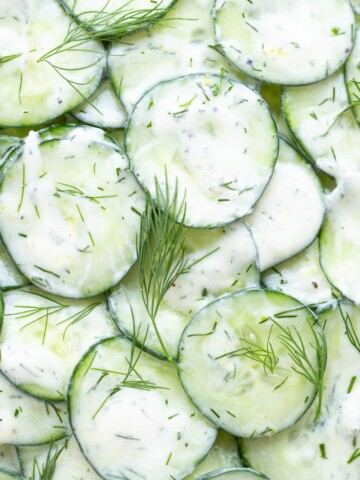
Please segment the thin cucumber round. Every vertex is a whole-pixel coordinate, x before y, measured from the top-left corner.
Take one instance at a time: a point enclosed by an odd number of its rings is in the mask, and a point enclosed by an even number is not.
[[[360,383],[359,352],[349,340],[346,325],[350,326],[348,318],[357,335],[360,333],[360,309],[354,305],[342,303],[341,310],[336,309],[322,313],[318,320],[323,324],[328,346],[328,363],[324,379],[324,392],[322,413],[317,423],[313,422],[313,408],[295,425],[271,438],[241,440],[240,445],[241,454],[252,467],[265,473],[273,480],[330,480],[357,480],[359,476],[359,464],[356,457],[360,426],[360,419],[358,406],[360,395]]]
[[[360,0],[351,0],[351,3],[354,10],[357,15],[360,15]]]
[[[208,73],[219,74],[223,70],[226,74],[239,80],[253,88],[258,88],[260,83],[240,72],[229,63],[216,49],[212,48],[216,43],[215,38],[212,17],[213,0],[179,0],[159,24],[146,31],[113,42],[109,51],[108,60],[108,67],[109,75],[115,91],[125,106],[128,112],[132,111],[134,106],[147,90],[162,81],[181,76],[197,73]]]
[[[3,469],[8,470],[17,474],[20,474],[21,470],[17,449],[15,446],[7,445],[0,445],[0,468]]]
[[[350,102],[350,105],[354,105],[353,112],[358,123],[360,126],[360,58],[360,26],[357,30],[355,44],[350,56],[346,62],[345,71],[346,84]]]
[[[20,138],[12,136],[0,135],[0,167],[4,164],[9,154],[9,150],[20,142]]]
[[[267,106],[259,95],[239,82],[226,76],[199,74],[179,78],[161,83],[146,93],[136,106],[130,119],[126,135],[126,148],[132,168],[141,184],[155,197],[155,177],[162,187],[167,178],[171,195],[178,186],[180,200],[185,196],[186,206],[185,225],[196,227],[213,227],[229,223],[249,213],[261,195],[271,176],[278,153],[278,139],[275,124]],[[260,134],[262,142],[257,141]]]
[[[179,340],[184,329],[195,314],[203,307],[220,296],[241,289],[259,286],[259,272],[257,266],[257,254],[255,245],[248,229],[242,222],[238,221],[225,227],[211,230],[197,229],[185,229],[186,260],[189,265],[194,264],[187,273],[180,276],[168,291],[161,303],[156,316],[156,325],[168,352],[175,359],[177,355]],[[132,339],[135,335],[139,346],[163,358],[164,353],[144,304],[140,284],[139,265],[136,264],[119,284],[109,291],[108,300],[109,308],[121,331]]]
[[[199,480],[209,480],[213,479],[224,480],[256,480],[265,479],[270,480],[266,476],[259,473],[252,469],[246,468],[225,468],[223,469],[217,470],[201,476],[196,478]]]
[[[23,390],[33,395],[50,400],[60,401],[65,399],[69,382],[73,369],[88,348],[102,338],[115,336],[118,331],[107,310],[103,296],[82,300],[66,299],[47,294],[36,287],[32,286],[20,289],[12,290],[3,294],[4,300],[4,312],[0,336],[1,352],[1,370],[12,382]]]
[[[322,309],[326,308],[335,300],[332,292],[332,288],[327,279],[320,265],[319,252],[319,243],[317,238],[314,243],[305,250],[294,257],[278,265],[263,272],[262,277],[262,282],[267,289],[279,291],[298,299],[302,303],[317,309]]]
[[[198,412],[182,390],[175,367],[167,362],[159,360],[139,350],[127,339],[118,337],[105,340],[91,348],[75,369],[69,390],[69,405],[72,427],[85,455],[96,470],[106,480],[128,477],[135,478],[165,480],[172,478],[183,478],[190,474],[211,448],[217,432],[214,426]]]
[[[51,480],[79,479],[90,480],[101,480],[101,478],[93,469],[84,456],[74,436],[51,444],[47,444],[39,446],[27,447],[18,447],[19,457],[23,474],[26,479],[33,479],[32,474],[33,474],[34,464],[39,466],[41,470],[44,466],[51,465],[51,460],[55,461],[56,468]]]
[[[279,156],[275,168],[274,173],[264,193],[249,216],[243,219],[251,231],[259,254],[259,264],[261,271],[269,268],[293,256],[301,251],[314,241],[322,224],[325,212],[325,206],[323,188],[314,170],[295,149],[285,141],[281,139],[280,144]]]
[[[286,85],[297,85],[313,83],[328,77],[344,64],[352,48],[354,40],[353,35],[355,24],[354,13],[348,0],[287,0],[280,2],[265,0],[260,2],[245,0],[216,0],[214,14],[217,43],[224,54],[235,66],[247,74],[265,82]]]
[[[90,99],[72,111],[71,114],[80,122],[93,126],[108,129],[115,129],[124,127],[127,120],[127,113],[122,104],[116,96],[109,80],[105,79]]]
[[[329,78],[316,84],[302,87],[285,87],[282,92],[282,107],[288,125],[294,137],[308,158],[314,162],[317,168],[338,180],[360,170],[360,161],[357,153],[360,149],[360,128],[351,111],[345,83],[344,72],[340,70]]]
[[[6,469],[0,468],[0,479],[3,480],[22,480],[22,478],[19,474],[8,471]]]
[[[196,468],[192,474],[185,478],[185,480],[198,480],[199,476],[207,474],[216,470],[232,467],[241,467],[241,463],[238,449],[237,442],[234,436],[222,430],[219,430],[215,443],[202,463]]]
[[[0,373],[0,405],[1,417],[0,444],[19,445],[34,445],[46,443],[60,439],[70,434],[70,428],[69,424],[66,404],[62,403],[53,403],[37,399],[23,392],[14,386],[4,375]]]
[[[19,271],[17,267],[7,252],[0,240],[0,286],[1,290],[5,291],[9,289],[15,288],[27,285],[29,282]]]
[[[25,0],[15,3],[10,0],[3,0],[1,7],[1,21],[0,54],[1,60],[0,78],[2,105],[0,113],[0,126],[30,126],[44,123],[57,117],[79,105],[95,91],[101,80],[105,62],[105,52],[101,43],[91,40],[82,43],[81,47],[74,42],[62,45],[71,25],[71,20],[63,11],[55,0]]]
[[[145,196],[129,169],[126,157],[116,143],[101,130],[89,127],[58,126],[39,133],[31,132],[22,147],[15,151],[9,159],[3,172],[0,197],[0,206],[2,213],[0,224],[1,233],[5,246],[23,274],[34,284],[51,293],[73,298],[80,298],[93,296],[106,290],[118,282],[134,262],[136,257],[135,239],[140,226],[140,214],[144,208]]]
[[[238,436],[245,437],[259,437],[272,435],[294,424],[306,411],[311,405],[317,393],[317,385],[304,376],[305,372],[297,367],[292,356],[293,352],[298,349],[297,341],[303,344],[303,356],[312,368],[320,373],[321,365],[317,363],[318,355],[326,357],[326,347],[322,341],[322,333],[318,326],[313,326],[314,319],[311,312],[298,301],[281,293],[263,290],[246,290],[222,298],[210,304],[198,313],[184,331],[179,346],[180,379],[185,390],[200,411],[218,426]],[[322,344],[320,349],[314,348],[318,340]]]
[[[322,267],[329,281],[341,292],[348,298],[354,301],[355,303],[360,304],[360,275],[357,266],[360,259],[360,243],[356,234],[360,224],[360,213],[358,208],[360,199],[360,174],[354,175],[341,184],[337,188],[329,198],[327,216],[320,234],[320,259]]]

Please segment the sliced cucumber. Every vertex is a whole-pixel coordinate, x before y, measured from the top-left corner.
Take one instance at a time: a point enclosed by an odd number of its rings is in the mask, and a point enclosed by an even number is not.
[[[267,479],[267,477],[251,469],[247,468],[225,468],[215,471],[211,472],[207,474],[197,477],[197,480],[209,480],[213,479],[226,480],[254,480]]]
[[[216,0],[214,15],[217,42],[226,56],[235,66],[249,75],[266,82],[287,85],[307,84],[321,80],[338,70],[345,62],[352,48],[354,40],[353,33],[355,26],[354,14],[348,0],[289,0],[278,2],[271,0],[263,0],[259,3],[247,0]],[[299,25],[307,26],[299,29]]]
[[[360,303],[360,275],[357,266],[360,259],[360,243],[357,236],[353,234],[358,230],[360,223],[360,212],[358,207],[360,199],[360,174],[354,174],[336,188],[329,199],[329,204],[327,216],[320,235],[320,259],[322,267],[329,281],[340,291],[347,297],[358,304]]]
[[[360,26],[357,30],[355,44],[350,56],[346,64],[345,72],[346,80],[346,84],[349,96],[350,104],[354,104],[353,112],[358,123],[360,126]]]
[[[0,207],[2,214],[0,221],[1,234],[7,249],[21,271],[33,283],[47,291],[67,297],[89,297],[106,290],[119,281],[135,260],[136,252],[135,240],[140,224],[139,212],[143,210],[145,197],[134,176],[129,170],[126,158],[116,143],[101,130],[89,127],[78,127],[60,126],[38,133],[31,133],[27,138],[23,147],[15,151],[9,159],[3,173],[0,198]]]
[[[312,409],[294,426],[270,439],[241,440],[241,453],[252,466],[268,475],[273,480],[330,480],[358,480],[360,471],[358,459],[353,456],[360,441],[360,419],[358,406],[360,397],[360,373],[359,362],[360,354],[349,341],[341,313],[338,309],[321,314],[319,320],[326,325],[324,329],[328,345],[328,364],[325,376],[322,414],[317,423],[313,423],[313,414]],[[358,336],[360,332],[360,311],[358,307],[343,304],[341,308],[345,319],[348,312]]]
[[[180,338],[184,329],[196,312],[219,296],[239,289],[259,286],[259,272],[257,266],[257,255],[255,246],[250,233],[244,224],[238,221],[224,228],[210,230],[186,229],[185,240],[187,253],[186,257],[189,265],[203,258],[200,262],[193,265],[189,272],[179,277],[176,282],[166,294],[161,304],[156,317],[156,325],[168,352],[172,357],[176,358]],[[164,352],[160,344],[149,316],[145,308],[140,286],[139,268],[137,263],[123,280],[111,290],[108,299],[109,308],[120,329],[127,335],[133,337],[136,331],[136,339],[138,343],[157,355],[163,356]]]
[[[116,96],[109,80],[105,79],[101,84],[92,97],[70,113],[80,122],[102,128],[113,129],[124,127],[127,119],[127,114],[122,104]]]
[[[317,350],[312,346],[315,342],[314,338],[321,334],[316,327],[312,328],[313,317],[309,310],[296,300],[280,293],[263,290],[246,290],[222,298],[212,303],[200,311],[193,319],[184,331],[179,346],[180,377],[184,388],[200,411],[220,427],[238,436],[249,437],[269,436],[292,425],[300,418],[313,402],[317,389],[315,385],[296,371],[296,367],[290,356],[291,351],[282,341],[284,333],[301,338],[310,365],[317,371]]]
[[[0,241],[0,289],[5,290],[22,286],[27,285],[29,282],[19,271],[15,264]]]
[[[36,399],[24,393],[9,382],[7,378],[0,373],[0,407],[1,417],[0,444],[23,445],[33,445],[45,443],[57,440],[62,438],[70,433],[66,405],[61,403],[56,404]]]
[[[126,339],[118,337],[103,341],[89,350],[75,370],[69,391],[69,405],[72,425],[76,436],[85,455],[100,475],[107,480],[115,478],[141,478],[145,480],[167,480],[172,477],[182,478],[191,473],[208,452],[216,437],[216,429],[196,409],[182,390],[175,368],[170,364],[143,353],[137,349]]]
[[[21,467],[19,461],[17,450],[15,446],[7,445],[0,445],[0,468],[13,472],[20,475]]]
[[[360,151],[360,130],[349,107],[349,101],[343,72],[339,71],[326,80],[313,85],[302,87],[288,87],[283,89],[282,100],[283,110],[289,127],[301,148],[319,169],[336,178],[346,177],[354,171],[360,171],[360,161],[356,152]]]
[[[160,20],[177,0],[91,0],[91,9],[87,0],[59,0],[60,3],[71,16],[75,16],[77,21],[90,31],[105,32],[111,32],[103,36],[106,41],[110,36],[119,37],[128,33],[132,33],[145,28]]]
[[[185,480],[198,480],[199,476],[203,475],[212,471],[229,467],[240,467],[241,465],[238,449],[237,442],[234,436],[224,431],[220,430],[215,443],[203,462],[198,466],[192,474],[188,476]]]
[[[169,12],[161,23],[146,31],[122,39],[112,44],[108,57],[108,68],[110,77],[115,90],[123,102],[128,112],[132,111],[134,106],[147,90],[162,81],[194,73],[212,73],[219,74],[222,69],[229,75],[240,80],[254,88],[258,87],[258,82],[243,74],[233,67],[212,46],[216,44],[212,18],[213,0],[179,0]]]
[[[275,167],[274,173],[264,193],[256,205],[252,213],[244,220],[251,231],[258,251],[260,269],[265,270],[293,256],[305,248],[314,241],[322,224],[325,212],[325,206],[322,186],[313,168],[285,141],[281,140],[278,160]]]
[[[335,300],[333,295],[331,286],[327,280],[325,275],[320,265],[319,256],[319,244],[317,239],[313,244],[301,253],[275,267],[265,271],[262,276],[262,282],[268,289],[279,291],[296,298],[304,304],[319,309],[327,308]]]
[[[213,75],[199,74],[180,78],[161,83],[145,94],[136,106],[130,119],[126,137],[126,148],[132,167],[139,181],[155,196],[155,176],[163,186],[167,174],[170,193],[178,183],[180,199],[186,194],[186,213],[185,222],[187,226],[205,227],[228,223],[249,213],[270,179],[278,153],[278,142],[276,127],[266,104],[255,92],[239,82],[227,77]],[[261,134],[262,142],[257,141]]]
[[[2,58],[0,77],[2,105],[0,115],[0,126],[25,126],[41,124],[58,116],[80,104],[95,91],[101,79],[105,61],[105,52],[100,42],[92,41],[84,42],[76,49],[73,42],[57,50],[53,50],[64,42],[71,21],[55,0],[23,0],[15,3],[10,0],[2,0],[1,15],[0,53]]]
[[[43,465],[49,464],[51,459],[55,456],[59,455],[56,460],[55,474],[51,478],[51,480],[68,480],[72,479],[95,480],[101,480],[101,477],[97,474],[86,460],[76,440],[73,436],[69,438],[55,443],[32,447],[22,447],[18,448],[23,474],[26,479],[32,479],[34,463],[38,465],[41,469]]]
[[[0,337],[1,357],[1,370],[14,384],[29,393],[43,398],[57,401],[65,399],[68,385],[73,369],[87,349],[102,338],[114,336],[119,333],[107,310],[103,296],[82,300],[70,300],[57,297],[43,292],[35,287],[27,287],[19,290],[13,290],[4,293],[4,313]]]
[[[289,143],[295,147],[294,141],[291,135],[291,133],[286,123],[281,107],[281,86],[277,85],[267,84],[262,84],[260,93],[269,106],[271,112],[276,123],[279,134]]]

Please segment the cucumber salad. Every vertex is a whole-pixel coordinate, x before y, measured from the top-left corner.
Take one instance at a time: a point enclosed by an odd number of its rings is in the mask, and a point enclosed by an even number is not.
[[[0,1],[0,480],[360,480],[360,81],[360,0],[17,0]]]

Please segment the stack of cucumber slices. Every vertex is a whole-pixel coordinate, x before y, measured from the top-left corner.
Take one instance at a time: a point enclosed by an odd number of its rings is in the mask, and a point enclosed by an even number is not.
[[[360,479],[360,49],[360,1],[352,0],[4,0],[0,7],[0,480],[356,480]]]

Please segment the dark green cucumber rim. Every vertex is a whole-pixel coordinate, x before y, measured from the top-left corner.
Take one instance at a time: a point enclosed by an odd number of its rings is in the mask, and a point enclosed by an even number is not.
[[[353,38],[352,46],[347,54],[343,62],[336,66],[336,68],[329,73],[326,69],[326,75],[321,77],[317,77],[314,80],[301,82],[283,83],[281,78],[280,81],[270,80],[259,75],[252,70],[253,74],[246,71],[234,62],[229,59],[226,54],[221,43],[218,39],[218,37],[216,34],[217,16],[218,18],[217,11],[221,9],[216,9],[216,3],[220,0],[214,0],[213,17],[214,26],[215,38],[218,43],[216,46],[216,50],[225,57],[228,62],[236,69],[240,71],[244,74],[257,80],[272,85],[276,85],[293,87],[310,85],[318,83],[324,80],[344,66],[347,60],[350,55],[354,45],[354,40]],[[353,21],[351,29],[353,31],[356,27],[357,23],[356,22],[355,12],[351,4],[351,0],[343,0],[344,3],[347,3],[350,9],[353,13]]]
[[[349,103],[349,105],[351,105],[352,99],[351,100],[350,84],[351,82],[348,73],[348,62],[346,62],[344,70],[344,75],[345,85],[348,97]],[[352,107],[351,110],[353,114],[355,119],[359,126],[360,128],[360,114],[359,106],[355,107]],[[358,25],[356,29],[354,47],[356,42],[359,42],[359,46],[360,44],[360,25]],[[358,14],[360,15],[360,8],[359,6]],[[359,113],[357,115],[356,112],[359,109]],[[355,7],[354,10],[356,12]],[[353,52],[351,52],[350,57],[352,53]]]
[[[263,474],[256,471],[251,468],[243,467],[227,467],[207,473],[203,474],[196,478],[196,480],[206,480],[217,479],[217,478],[226,480],[227,474],[234,473],[238,473],[241,475],[242,473],[246,475],[252,474],[255,480],[255,478],[270,480],[268,477]]]
[[[96,145],[100,145],[104,148],[111,149],[118,153],[123,155],[128,160],[126,153],[120,145],[107,133],[101,129],[87,125],[65,124],[57,124],[45,128],[37,132],[42,139],[40,145],[46,144],[52,142],[58,142],[69,139],[69,135],[73,130],[78,128],[83,129],[91,129],[93,128],[102,132],[106,140],[108,140],[111,145],[92,140],[91,143]],[[21,159],[23,152],[24,142],[21,138],[21,140],[10,153],[6,162],[0,170],[0,195],[2,191],[3,178],[6,174],[7,169]],[[75,299],[82,299],[94,297],[105,292],[115,286],[120,280],[116,279],[112,284],[98,291],[93,292],[89,295],[75,295],[71,296],[68,293],[66,298]],[[21,275],[22,275],[28,280],[31,285],[38,287],[38,285],[32,283],[28,277],[19,266],[14,258],[11,254],[8,246],[0,230],[0,241],[8,254],[15,264]],[[125,276],[137,260],[137,256],[135,251],[132,259],[129,263],[128,268],[124,271],[122,279]],[[63,297],[65,297],[59,293],[49,288],[42,287],[43,290],[49,293]],[[46,135],[48,133],[51,135],[48,139]],[[127,166],[126,170],[132,171]],[[60,131],[65,128],[64,132]],[[56,136],[52,136],[52,134],[56,134]],[[134,176],[136,181],[136,176]]]
[[[129,34],[123,35],[125,36],[130,35],[146,30],[161,20],[168,12],[177,2],[179,0],[171,0],[170,4],[164,8],[164,12],[160,13],[152,22],[150,22],[145,26],[143,26],[136,30],[131,31]],[[82,14],[75,15],[73,9],[69,4],[69,1],[65,0],[58,0],[59,4],[67,15],[68,15],[80,25],[83,23],[79,17]],[[76,0],[73,0],[73,7],[76,2]],[[91,32],[90,28],[86,30]],[[128,0],[127,3],[131,3]],[[149,10],[152,8],[150,6]],[[161,4],[158,5],[161,6]]]
[[[136,103],[133,110],[129,116],[127,125],[125,129],[124,148],[126,154],[129,161],[130,169],[136,178],[142,189],[146,192],[150,194],[142,179],[134,166],[128,147],[128,138],[134,119],[136,111],[140,103],[154,90],[166,84],[197,77],[204,78],[228,79],[232,82],[237,83],[246,88],[256,96],[258,100],[265,106],[271,120],[273,127],[273,133],[275,138],[276,144],[272,161],[269,165],[270,174],[261,191],[258,197],[251,207],[254,208],[264,192],[273,175],[279,152],[279,136],[277,126],[270,109],[267,103],[260,94],[260,93],[244,84],[237,79],[226,75],[222,76],[217,74],[199,73],[195,73],[193,74],[181,76],[159,82],[146,90]],[[220,223],[205,225],[195,225],[191,223],[184,222],[185,227],[197,229],[211,229],[219,227],[223,227],[232,223],[237,220],[243,219],[245,215],[241,217],[235,217],[225,223]]]
[[[86,361],[88,356],[100,346],[109,343],[120,340],[124,340],[131,345],[131,340],[128,338],[121,335],[116,335],[118,336],[107,338],[101,339],[101,340],[89,347],[89,348],[83,355],[78,362],[73,371],[68,385],[67,397],[67,401],[69,416],[69,420],[70,426],[75,437],[78,443],[80,449],[84,456],[95,471],[97,473],[101,476],[101,474],[94,466],[86,454],[77,436],[76,429],[74,426],[72,408],[73,410],[72,400],[73,394],[76,395],[77,379],[78,371],[82,368],[84,361]],[[194,469],[202,463],[208,455],[216,440],[218,432],[218,428],[217,433],[214,436],[213,440],[207,451],[198,461],[194,467]],[[193,469],[185,475],[184,479],[193,472]],[[180,383],[181,388],[183,388],[181,381]],[[216,428],[217,428],[215,425],[212,425]],[[162,359],[157,359],[160,361]],[[184,391],[186,395],[186,391],[184,390]]]
[[[316,314],[307,306],[302,304],[300,301],[282,292],[261,288],[250,288],[237,291],[228,295],[219,298],[204,307],[198,312],[194,316],[187,326],[185,328],[180,339],[177,358],[178,358],[179,372],[180,381],[184,390],[194,404],[204,417],[208,418],[217,428],[226,430],[237,437],[248,438],[237,431],[226,428],[219,422],[217,418],[210,417],[210,415],[188,390],[184,384],[182,377],[182,367],[181,369],[182,360],[181,347],[185,340],[188,329],[201,313],[206,309],[213,306],[216,303],[225,301],[231,297],[244,295],[254,292],[264,292],[278,296],[282,296],[290,299],[294,301],[299,305],[299,310],[306,310],[314,320],[313,325],[318,328],[322,328],[320,324],[318,323]],[[302,412],[288,424],[277,430],[274,434],[280,433],[293,425],[302,418],[312,405],[317,397],[318,389],[314,388],[312,397],[310,397]],[[264,436],[260,434],[261,435],[252,435],[251,438],[264,438]]]
[[[2,480],[14,479],[23,480],[23,477],[19,474],[14,471],[6,469],[7,468],[0,467],[0,474],[2,474],[6,475],[6,477],[2,477]]]

